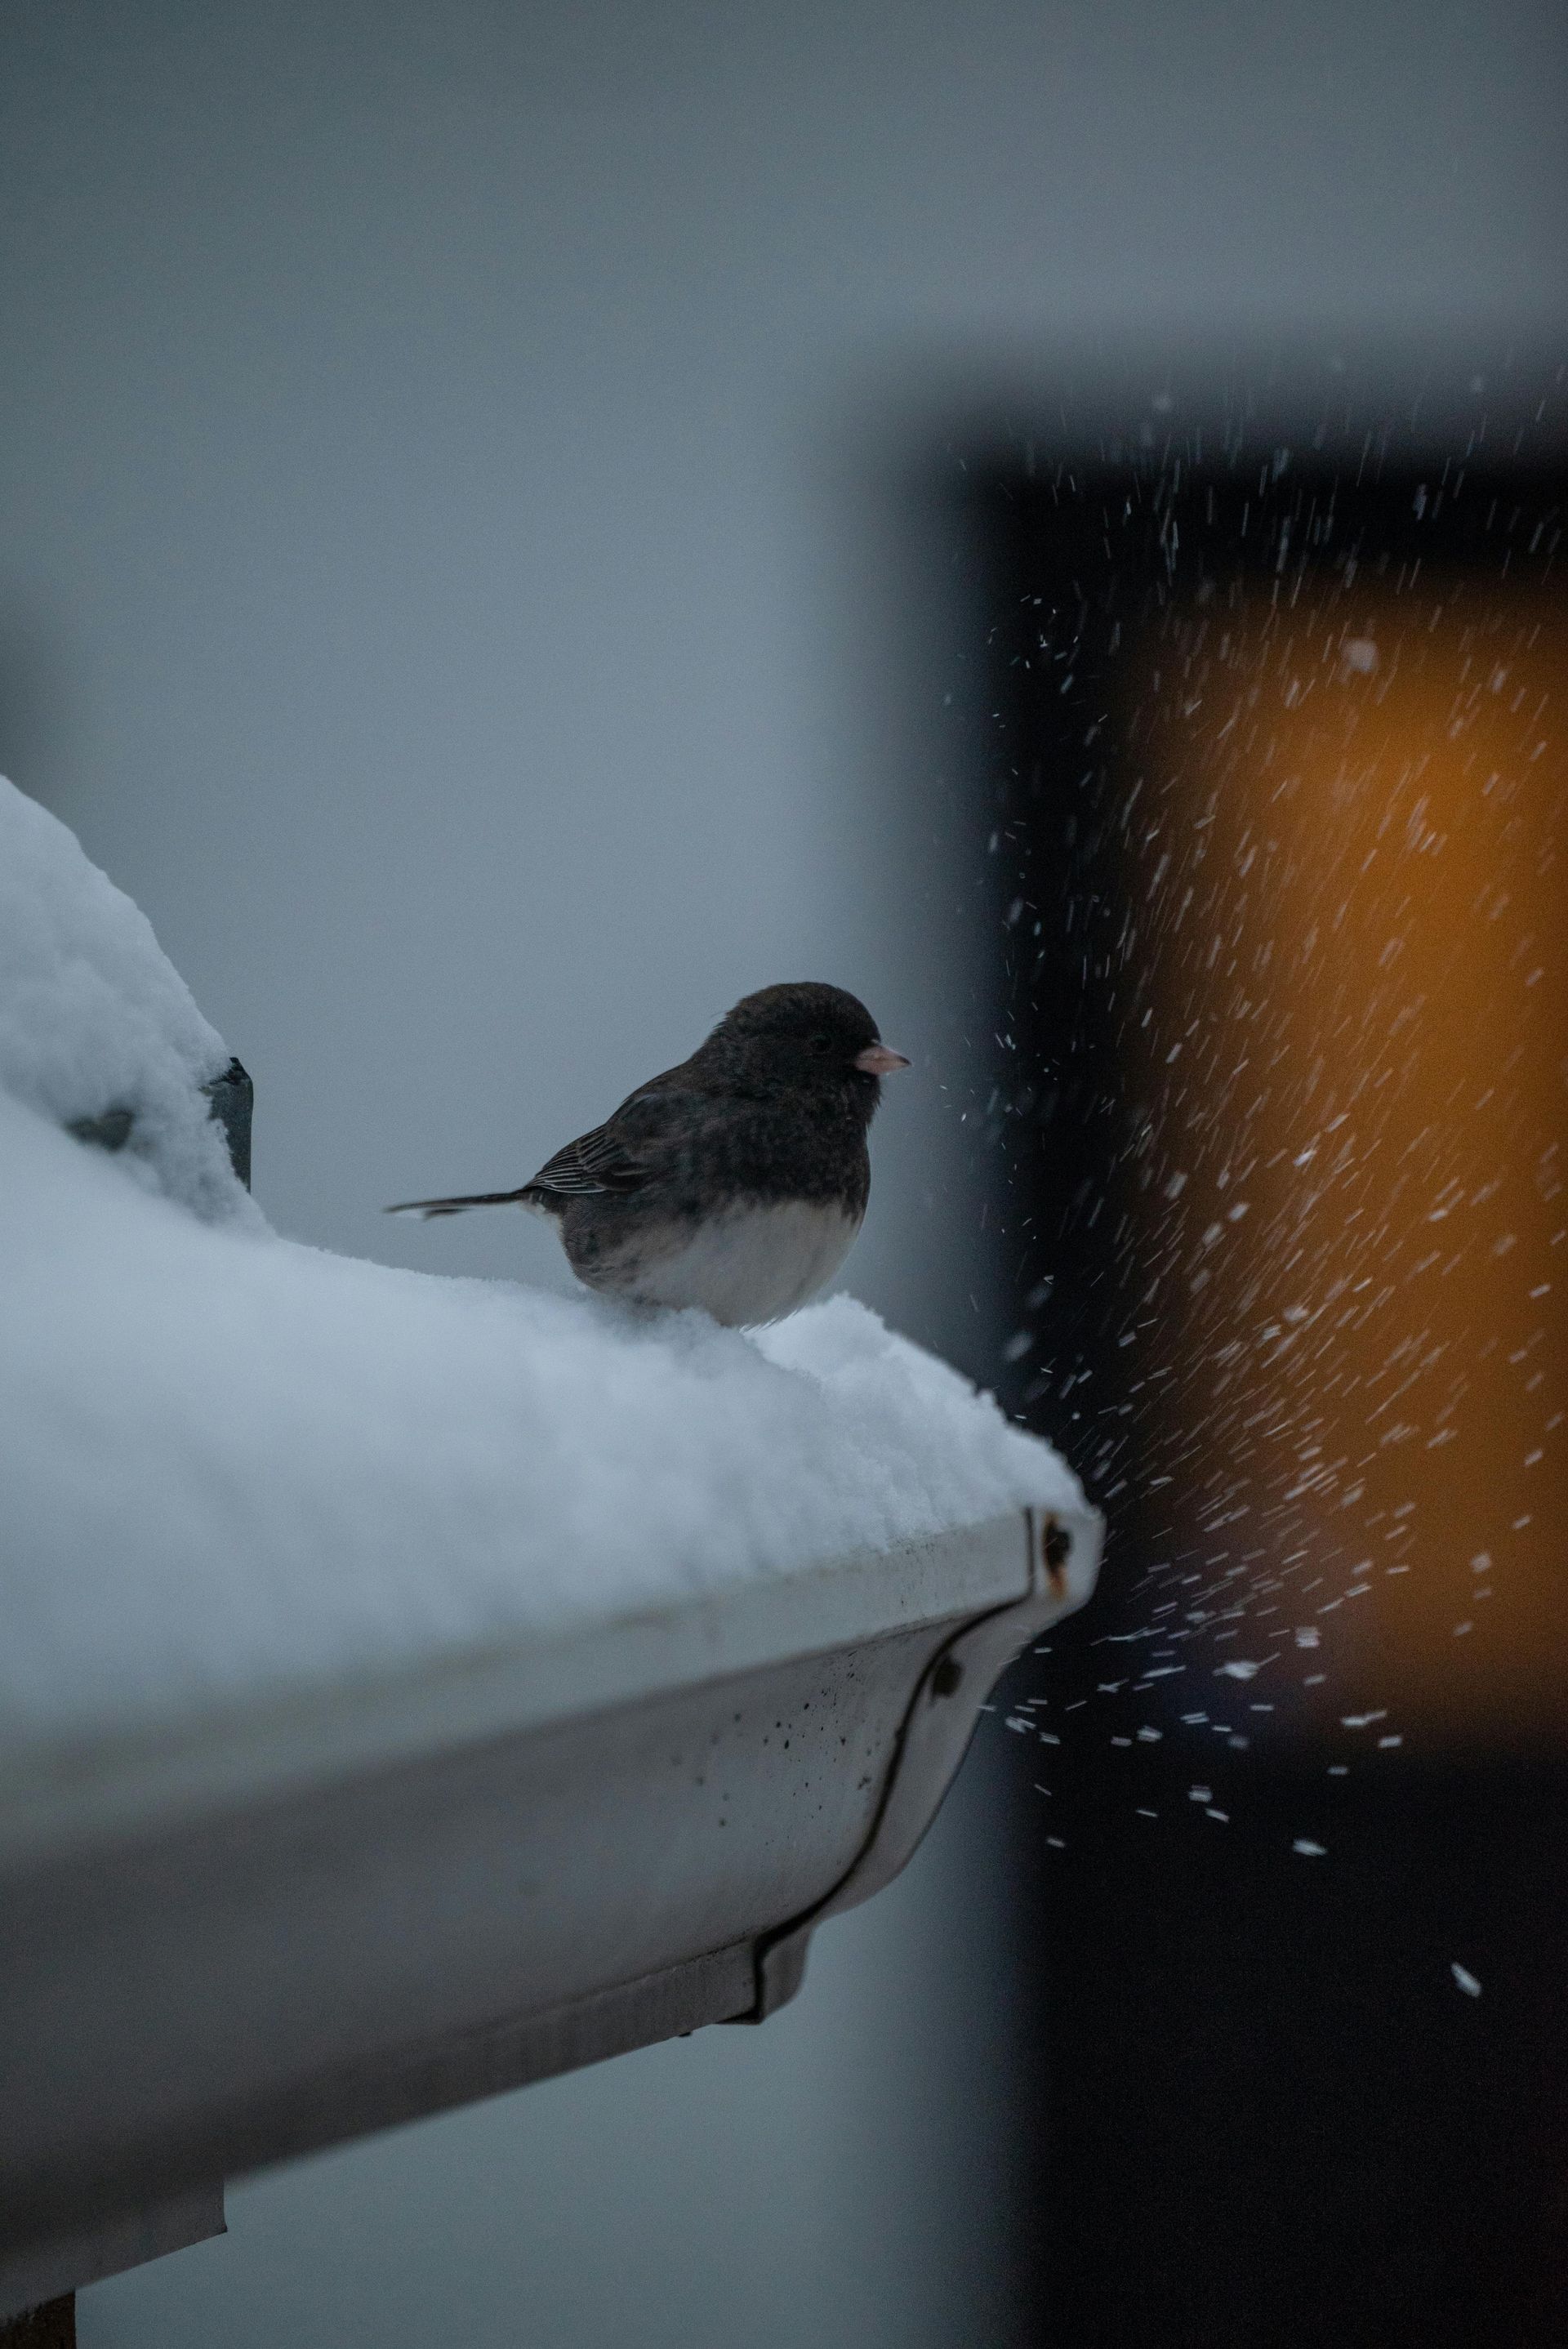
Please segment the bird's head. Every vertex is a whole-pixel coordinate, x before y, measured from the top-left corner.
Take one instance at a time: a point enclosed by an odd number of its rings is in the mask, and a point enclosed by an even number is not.
[[[738,1074],[761,1082],[810,1088],[849,1088],[870,1113],[876,1105],[882,1077],[910,1065],[906,1057],[883,1044],[874,1020],[863,1004],[848,991],[823,983],[801,982],[772,986],[742,999],[714,1031],[702,1051]]]

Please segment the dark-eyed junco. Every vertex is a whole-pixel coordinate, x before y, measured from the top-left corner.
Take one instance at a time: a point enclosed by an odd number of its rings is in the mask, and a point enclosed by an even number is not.
[[[688,1060],[636,1089],[604,1123],[564,1146],[520,1190],[407,1203],[387,1212],[438,1216],[485,1205],[520,1205],[554,1217],[573,1271],[588,1286],[647,1305],[701,1308],[722,1324],[748,1327],[783,1319],[821,1288],[841,1264],[863,1220],[871,1182],[867,1136],[883,1075],[910,1063],[882,1042],[872,1017],[853,995],[828,984],[800,983],[773,986],[741,999]]]

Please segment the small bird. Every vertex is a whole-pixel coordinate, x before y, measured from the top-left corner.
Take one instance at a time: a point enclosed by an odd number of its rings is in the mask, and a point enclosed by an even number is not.
[[[517,1191],[408,1202],[387,1211],[437,1217],[483,1206],[519,1205],[554,1218],[573,1272],[589,1287],[646,1306],[700,1309],[728,1327],[759,1326],[789,1316],[828,1283],[843,1260],[863,1221],[871,1184],[867,1136],[884,1076],[911,1063],[882,1042],[868,1009],[852,995],[831,985],[806,982],[772,986],[742,999],[687,1061],[644,1083],[601,1125],[565,1145]]]

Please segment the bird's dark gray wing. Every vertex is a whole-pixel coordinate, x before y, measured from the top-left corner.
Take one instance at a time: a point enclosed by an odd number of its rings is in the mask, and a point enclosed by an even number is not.
[[[685,1065],[657,1076],[628,1097],[607,1122],[562,1146],[522,1187],[509,1192],[445,1197],[400,1204],[386,1212],[418,1214],[428,1219],[489,1205],[542,1206],[552,1200],[592,1195],[630,1195],[668,1168],[680,1149],[683,1129],[707,1106],[682,1086]]]
[[[608,1123],[575,1139],[558,1151],[525,1186],[503,1193],[443,1197],[403,1203],[386,1211],[396,1214],[418,1214],[427,1220],[490,1205],[538,1205],[542,1194],[548,1197],[633,1193],[646,1180],[650,1169],[629,1152]]]
[[[635,1155],[624,1138],[614,1131],[614,1122],[594,1129],[563,1146],[533,1176],[526,1189],[564,1195],[628,1195],[642,1187],[653,1171],[644,1158]]]

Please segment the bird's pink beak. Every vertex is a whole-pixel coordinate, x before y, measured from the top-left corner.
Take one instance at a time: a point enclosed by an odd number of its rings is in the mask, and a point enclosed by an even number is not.
[[[865,1049],[856,1056],[853,1064],[858,1071],[881,1077],[910,1066],[911,1062],[907,1057],[879,1042]]]

